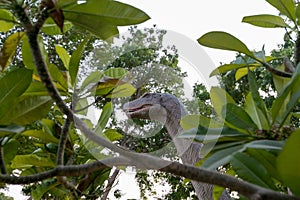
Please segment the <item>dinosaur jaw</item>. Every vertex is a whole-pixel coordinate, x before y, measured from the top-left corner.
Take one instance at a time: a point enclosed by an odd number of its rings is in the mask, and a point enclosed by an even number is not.
[[[124,106],[124,110],[127,116],[131,118],[150,119],[149,118],[149,112],[151,108],[154,105],[150,104],[144,104],[140,106],[130,107],[129,106],[129,105]]]

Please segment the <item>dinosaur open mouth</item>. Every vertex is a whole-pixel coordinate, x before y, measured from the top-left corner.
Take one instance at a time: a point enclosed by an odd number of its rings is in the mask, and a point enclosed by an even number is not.
[[[152,104],[144,104],[144,105],[136,107],[128,108],[125,109],[125,112],[129,114],[130,114],[134,113],[148,110],[150,106],[151,108]]]

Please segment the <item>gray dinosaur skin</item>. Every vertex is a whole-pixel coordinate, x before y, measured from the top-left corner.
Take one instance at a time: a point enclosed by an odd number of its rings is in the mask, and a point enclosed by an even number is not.
[[[187,115],[187,112],[183,105],[174,95],[165,93],[146,93],[137,99],[124,104],[123,108],[126,113],[128,117],[132,118],[145,119],[156,120],[162,122],[166,128],[174,143],[178,154],[184,164],[189,164],[193,165],[200,160],[199,153],[202,144],[193,142],[191,140],[183,139],[179,139],[175,137],[183,131],[183,130],[180,124],[180,121],[183,116]],[[212,194],[213,186],[208,184],[195,181],[191,181],[196,193],[199,200],[212,200],[213,198]],[[227,200],[231,199],[225,189],[220,199],[223,200]]]

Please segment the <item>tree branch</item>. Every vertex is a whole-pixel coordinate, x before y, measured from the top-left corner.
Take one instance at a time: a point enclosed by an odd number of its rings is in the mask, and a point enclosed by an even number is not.
[[[66,144],[68,136],[70,126],[72,122],[68,116],[64,123],[60,136],[60,139],[57,154],[57,165],[64,165],[64,154],[66,146]]]
[[[1,172],[2,174],[6,174],[7,172],[4,159],[3,151],[3,147],[1,144],[0,149],[0,164]],[[2,141],[1,139],[0,143]]]
[[[118,169],[116,169],[110,177],[109,177],[107,186],[106,187],[105,191],[102,196],[101,199],[102,200],[106,200],[108,196],[109,192],[110,192],[117,177],[117,174],[118,176],[120,170]]]

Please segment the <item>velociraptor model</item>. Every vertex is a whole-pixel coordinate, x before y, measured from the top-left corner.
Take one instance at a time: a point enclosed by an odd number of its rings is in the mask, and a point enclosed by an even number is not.
[[[174,95],[161,93],[145,93],[144,95],[137,99],[127,103],[124,105],[124,109],[128,117],[134,118],[156,120],[162,122],[165,126],[175,145],[177,152],[181,159],[184,164],[189,164],[193,165],[200,160],[199,153],[202,144],[193,142],[187,139],[180,139],[175,137],[183,131],[183,130],[180,124],[180,121],[183,116],[187,114],[187,112],[183,105],[180,102]],[[198,198],[201,200],[209,200],[213,199],[212,194],[213,186],[208,184],[195,181],[191,181],[194,188]],[[230,199],[228,194],[225,190],[222,195],[221,200],[226,200]]]

